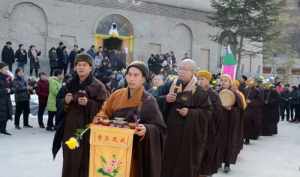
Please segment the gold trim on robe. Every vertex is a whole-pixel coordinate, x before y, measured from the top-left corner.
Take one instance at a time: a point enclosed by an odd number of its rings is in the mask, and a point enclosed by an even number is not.
[[[128,89],[130,88],[125,88],[115,91],[104,104],[102,108],[98,114],[97,115],[97,116],[108,119],[111,118],[112,114],[117,111],[124,108],[130,108],[137,107],[141,104],[142,98],[144,91],[144,87],[140,87],[134,94],[135,95],[128,96],[129,91]]]

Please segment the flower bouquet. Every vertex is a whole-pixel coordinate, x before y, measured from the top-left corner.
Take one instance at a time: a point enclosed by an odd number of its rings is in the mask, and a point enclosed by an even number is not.
[[[77,129],[75,132],[75,136],[68,139],[65,143],[70,150],[74,150],[80,147],[79,143],[83,136],[90,128],[88,125],[85,129]]]

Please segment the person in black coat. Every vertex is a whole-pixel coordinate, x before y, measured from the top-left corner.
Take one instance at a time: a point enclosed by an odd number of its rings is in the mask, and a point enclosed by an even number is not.
[[[15,114],[15,128],[17,129],[21,129],[19,125],[21,115],[23,114],[23,122],[24,128],[32,128],[31,124],[30,126],[29,124],[30,104],[30,94],[33,90],[33,88],[29,85],[25,79],[24,72],[21,68],[17,68],[15,72],[15,78],[13,82],[13,90],[15,94],[16,109]]]
[[[112,76],[113,72],[111,67],[110,64],[110,59],[109,61],[108,57],[105,57],[102,61],[102,63],[100,67],[95,69],[94,74],[95,77],[106,85],[112,80]]]
[[[52,76],[54,71],[58,66],[57,56],[56,49],[57,48],[53,47],[48,51],[49,62],[50,68],[50,76]]]
[[[63,48],[63,61],[62,65],[63,63],[63,68],[64,74],[67,74],[69,62],[69,58],[67,50],[67,47],[65,46],[63,46],[62,50]]]
[[[56,50],[57,58],[58,62],[58,66],[57,68],[62,70],[64,69],[64,65],[65,57],[63,49],[64,45],[63,42],[60,42],[59,45]]]
[[[32,44],[29,48],[28,52],[28,56],[30,60],[30,76],[32,76],[34,70],[35,72],[35,76],[38,77],[39,69],[40,69],[39,56],[41,55],[41,51],[36,49],[37,48],[33,45]]]
[[[24,68],[27,63],[27,53],[25,49],[23,48],[23,44],[20,44],[18,49],[15,54],[15,56],[17,63],[18,68],[22,68],[24,71]]]
[[[297,88],[296,86],[293,86],[292,89],[290,96],[290,110],[291,122],[293,122],[295,120],[296,106],[298,103]]]
[[[160,74],[162,67],[158,57],[156,56],[153,55],[155,54],[151,54],[150,58],[148,60],[148,64],[149,70],[153,73],[157,75],[158,74]]]
[[[4,63],[0,63],[0,105],[0,133],[3,134],[8,135],[12,135],[6,131],[6,129],[7,121],[12,119],[12,105],[10,95],[11,91],[10,86],[10,80],[8,74],[8,68],[6,64]]]
[[[7,43],[6,41],[6,45],[3,47],[2,52],[2,56],[1,54],[2,60],[3,62],[8,65],[10,71],[12,71],[12,67],[14,62],[15,62],[14,50],[12,48],[12,44],[9,40]]]
[[[296,90],[297,96],[296,101],[295,116],[293,122],[300,122],[300,84],[299,84]]]
[[[78,45],[74,45],[74,47],[70,53],[69,56],[68,61],[70,64],[70,72],[72,73],[74,70],[74,63],[76,56],[79,52],[79,50]]]
[[[285,117],[288,122],[290,119],[290,94],[291,94],[289,90],[289,85],[285,85],[284,91],[280,94],[280,112],[281,120],[284,121]],[[285,116],[285,111],[287,115]]]

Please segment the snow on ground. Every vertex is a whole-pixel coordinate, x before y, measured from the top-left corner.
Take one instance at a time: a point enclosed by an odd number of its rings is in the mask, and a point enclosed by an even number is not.
[[[257,141],[251,141],[251,144],[249,146],[245,146],[239,156],[237,164],[231,168],[233,170],[228,174],[224,174],[221,170],[215,177],[256,177],[300,177],[300,124],[293,124],[285,122],[281,122],[279,125],[279,134],[275,136],[269,137],[262,137]]]
[[[35,127],[33,128],[23,128],[20,130],[16,130],[13,125],[13,122],[9,121],[8,131],[14,135],[8,136],[0,135],[0,177],[61,177],[62,160],[61,153],[54,162],[53,160],[51,152],[52,143],[54,132],[49,132],[44,129],[38,128],[37,117],[33,116],[30,119],[29,123]],[[23,123],[21,118],[20,124],[22,128]],[[44,122],[46,123],[47,118]]]
[[[220,169],[220,173],[213,177],[296,177],[300,176],[300,124],[293,124],[284,122],[280,124],[279,130],[281,134],[271,137],[262,137],[257,141],[252,141],[251,145],[245,147],[241,153],[236,165],[232,167],[232,171],[228,174],[224,174]],[[14,135],[12,137],[0,135],[0,177],[60,177],[61,175],[62,161],[61,150],[57,159],[53,161],[51,154],[52,141],[54,133],[45,131],[46,130],[38,128],[37,124],[36,117],[32,116],[29,122],[36,128],[28,129],[14,130],[12,122],[9,122],[9,126],[8,131]]]

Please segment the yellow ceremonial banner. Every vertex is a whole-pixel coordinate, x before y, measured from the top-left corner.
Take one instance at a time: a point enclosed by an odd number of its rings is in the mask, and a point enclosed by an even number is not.
[[[97,125],[91,125],[90,146],[90,162],[89,177],[130,177],[131,162],[132,152],[133,139],[134,131],[130,129],[110,127],[101,126]]]

